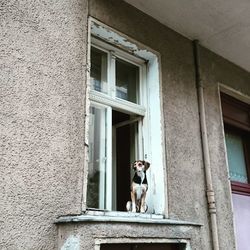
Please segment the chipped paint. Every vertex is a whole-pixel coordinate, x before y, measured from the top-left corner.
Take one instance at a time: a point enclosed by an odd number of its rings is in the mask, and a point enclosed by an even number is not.
[[[133,54],[134,55],[144,59],[148,61],[150,61],[154,59],[157,59],[157,56],[153,53],[145,48],[146,49],[143,49],[139,48],[135,42],[133,40],[133,43],[128,40],[125,36],[113,31],[108,28],[104,27],[103,23],[102,25],[98,24],[95,20],[95,22],[91,22],[91,34],[102,39],[123,49]]]

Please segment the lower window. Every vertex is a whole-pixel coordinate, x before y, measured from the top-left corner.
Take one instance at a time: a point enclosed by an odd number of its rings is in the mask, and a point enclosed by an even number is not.
[[[184,244],[179,244],[171,243],[167,244],[163,243],[144,243],[146,244],[141,243],[137,243],[135,244],[105,244],[101,245],[101,250],[118,250],[116,249],[123,250],[184,250],[186,245]]]

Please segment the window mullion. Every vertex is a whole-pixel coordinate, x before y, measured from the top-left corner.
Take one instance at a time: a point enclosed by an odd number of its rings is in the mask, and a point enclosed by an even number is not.
[[[110,93],[109,91],[110,96],[114,99],[116,96],[116,72],[115,74],[116,70],[116,57],[113,51],[110,51],[110,67],[109,69],[110,77],[109,81],[110,79]]]
[[[107,144],[106,151],[106,156],[107,154],[106,163],[107,168],[106,175],[106,186],[105,184],[106,192],[106,209],[108,210],[112,210],[112,201],[114,197],[111,196],[113,195],[112,188],[113,184],[112,167],[112,109],[113,108],[109,107],[107,109],[107,121],[106,119],[107,125],[107,129],[106,146]]]

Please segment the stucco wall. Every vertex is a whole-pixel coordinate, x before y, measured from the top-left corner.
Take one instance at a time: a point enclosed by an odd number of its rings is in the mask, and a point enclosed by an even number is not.
[[[56,217],[64,214],[77,213],[81,212],[81,197],[83,165],[84,96],[86,56],[87,1],[78,0],[44,1],[11,1],[0,1],[1,45],[0,67],[1,77],[0,102],[1,116],[0,120],[1,150],[0,174],[1,178],[0,185],[1,194],[0,203],[0,249],[16,250],[21,249],[55,249],[57,245],[57,229],[54,223]]]
[[[81,213],[82,177],[84,170],[84,113],[86,73],[87,0],[75,0],[45,1],[2,1],[0,7],[1,34],[0,41],[2,50],[0,64],[2,79],[0,87],[1,127],[1,147],[0,188],[3,194],[0,200],[0,248],[13,250],[24,249],[57,249],[57,227],[53,224],[57,216],[69,214],[77,214]],[[121,32],[159,52],[161,57],[162,84],[166,142],[166,160],[168,180],[168,209],[170,218],[193,221],[204,225],[198,230],[186,228],[194,249],[211,249],[211,241],[208,217],[200,134],[200,130],[192,47],[192,42],[164,26],[120,0],[89,0],[90,15]],[[201,61],[202,77],[204,85],[208,134],[213,180],[216,196],[220,243],[221,249],[235,249],[230,190],[228,180],[218,89],[218,81],[250,96],[250,74],[204,48],[201,48]],[[162,237],[182,236],[168,226],[141,226],[106,224],[100,223],[96,228],[89,224],[71,225],[61,225],[58,235],[63,237],[59,242],[60,247],[70,234],[82,236],[85,243],[84,250],[93,245],[93,237],[90,230],[94,230],[94,236],[124,237],[137,235],[142,238],[144,233],[149,237],[155,237],[160,233]]]

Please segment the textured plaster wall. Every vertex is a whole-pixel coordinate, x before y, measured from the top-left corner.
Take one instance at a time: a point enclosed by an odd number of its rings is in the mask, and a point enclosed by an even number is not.
[[[1,26],[0,46],[0,70],[1,74],[0,91],[0,145],[1,149],[0,168],[0,190],[1,194],[0,205],[0,249],[16,250],[21,249],[55,249],[57,245],[57,227],[53,224],[56,217],[63,214],[79,213],[81,208],[82,178],[83,169],[84,107],[85,75],[86,57],[87,1],[82,0],[38,1],[11,0],[9,1],[0,1],[0,22]]]
[[[82,176],[84,169],[84,116],[86,64],[87,8],[87,0],[33,1],[0,1],[1,45],[0,67],[1,71],[0,94],[0,136],[1,150],[0,175],[2,179],[0,186],[2,197],[0,201],[0,249],[57,249],[57,228],[53,223],[58,215],[81,213]],[[184,228],[191,239],[193,249],[211,249],[211,241],[205,194],[205,185],[200,136],[200,131],[191,41],[181,36],[120,0],[89,0],[90,15],[161,53],[162,89],[165,125],[168,190],[169,217],[197,222],[203,224],[200,230],[189,228]],[[202,76],[205,89],[206,112],[212,172],[216,195],[220,243],[221,249],[235,249],[234,241],[230,189],[227,184],[228,176],[225,155],[218,91],[218,81],[250,96],[250,74],[205,49],[201,49]],[[93,245],[93,235],[97,237],[144,237],[173,237],[184,237],[184,233],[171,226],[155,226],[103,224],[62,225],[59,229],[59,245],[62,246],[69,237],[76,245],[79,239],[73,237],[79,235],[84,241],[83,249],[90,249]]]

